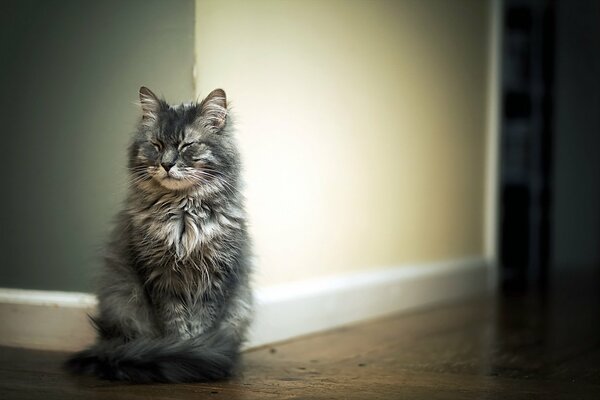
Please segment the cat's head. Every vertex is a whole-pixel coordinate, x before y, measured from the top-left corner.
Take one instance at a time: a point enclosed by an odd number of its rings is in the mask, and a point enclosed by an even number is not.
[[[155,190],[190,191],[199,189],[206,192],[230,189],[238,167],[238,157],[228,127],[228,115],[226,95],[222,89],[213,90],[202,102],[171,106],[157,96],[146,87],[140,87],[139,94],[142,111],[142,116],[136,136],[130,150],[130,161],[129,165],[134,185],[148,191]]]

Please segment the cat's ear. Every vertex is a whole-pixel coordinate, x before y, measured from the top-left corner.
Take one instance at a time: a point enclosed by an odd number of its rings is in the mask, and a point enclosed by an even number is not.
[[[155,94],[151,90],[146,87],[142,86],[139,90],[139,97],[143,115],[143,120],[156,120],[156,119],[161,107],[161,102]]]
[[[203,128],[211,132],[216,133],[222,129],[225,125],[227,116],[227,101],[225,92],[221,89],[214,89],[199,105],[200,120]]]

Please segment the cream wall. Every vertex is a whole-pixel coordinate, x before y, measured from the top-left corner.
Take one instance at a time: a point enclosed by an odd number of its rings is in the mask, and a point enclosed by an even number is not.
[[[227,91],[236,120],[245,164],[246,191],[257,258],[257,284],[261,286],[358,270],[484,255],[484,216],[487,65],[490,3],[483,1],[349,1],[216,1],[198,0],[196,6],[196,93],[201,96],[218,86]]]

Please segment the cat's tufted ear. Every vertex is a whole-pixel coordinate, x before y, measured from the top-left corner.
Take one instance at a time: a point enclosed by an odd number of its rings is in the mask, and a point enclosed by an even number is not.
[[[200,113],[200,117],[199,119],[203,127],[210,132],[216,133],[222,129],[225,125],[227,116],[227,101],[225,92],[221,89],[215,89],[200,103],[199,107]]]
[[[161,107],[161,102],[155,94],[151,90],[146,87],[142,86],[139,90],[139,97],[143,115],[143,120],[156,120],[156,119]]]

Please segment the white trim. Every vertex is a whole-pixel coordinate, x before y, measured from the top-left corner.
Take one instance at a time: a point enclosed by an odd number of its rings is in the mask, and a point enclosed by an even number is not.
[[[501,63],[502,27],[502,0],[489,0],[489,22],[487,84],[486,159],[485,188],[484,240],[485,254],[488,261],[492,266],[489,283],[492,288],[496,286],[498,273],[497,269],[498,223],[499,152],[500,122],[500,97]]]
[[[482,262],[481,258],[477,257],[463,260],[422,264],[377,269],[370,271],[364,271],[327,278],[322,278],[311,280],[307,280],[268,287],[257,292],[256,297],[259,304],[268,304],[295,299],[328,294],[339,291],[352,291],[364,287],[385,285],[389,283],[435,275],[445,272],[454,272],[456,268],[467,269],[479,266]]]
[[[384,316],[399,312],[458,299],[489,291],[489,265],[481,257],[458,260],[401,266],[357,273],[342,276],[288,284],[267,288],[257,293],[256,317],[250,337],[249,346],[254,347],[332,328],[360,321]]]
[[[94,295],[87,293],[52,291],[16,289],[0,288],[0,303],[19,304],[25,304],[41,306],[74,307],[80,307],[84,308],[97,305],[97,300]]]
[[[455,300],[489,291],[490,265],[480,257],[460,260],[400,266],[274,286],[258,290],[256,294],[256,315],[247,347],[255,347],[364,320],[438,303]],[[91,294],[10,289],[0,289],[0,345],[57,350],[78,350],[93,342],[94,333],[89,324],[86,314],[93,313],[96,303],[95,297]]]

